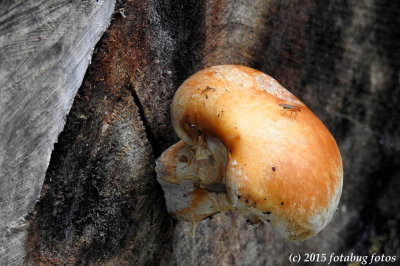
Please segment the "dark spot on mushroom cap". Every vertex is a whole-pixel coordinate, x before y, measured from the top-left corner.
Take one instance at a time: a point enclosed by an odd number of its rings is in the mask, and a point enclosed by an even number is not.
[[[246,199],[245,202],[248,203],[248,199]]]
[[[284,202],[281,202],[281,205],[284,205]]]
[[[239,200],[241,197],[241,195],[236,196],[238,197]]]
[[[272,171],[275,171],[276,169],[276,167],[272,167]]]
[[[263,199],[266,200],[266,198]]]
[[[267,211],[262,213],[269,215],[272,213],[269,211]]]

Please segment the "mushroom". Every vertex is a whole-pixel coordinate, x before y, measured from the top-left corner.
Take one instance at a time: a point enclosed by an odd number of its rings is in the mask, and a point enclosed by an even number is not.
[[[171,104],[172,125],[176,133],[181,140],[166,150],[156,162],[157,179],[164,191],[168,211],[179,220],[196,223],[215,213],[233,210],[238,210],[254,222],[261,220],[267,222],[288,240],[301,240],[309,238],[321,231],[330,221],[338,205],[342,189],[343,171],[340,153],[335,140],[321,121],[298,99],[275,80],[262,72],[244,66],[232,65],[221,65],[204,69],[187,79],[178,89]]]

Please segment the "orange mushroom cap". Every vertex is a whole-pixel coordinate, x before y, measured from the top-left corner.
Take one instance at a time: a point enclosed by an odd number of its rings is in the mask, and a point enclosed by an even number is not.
[[[222,65],[208,68],[198,72],[185,81],[178,89],[171,104],[172,125],[177,135],[183,140],[166,151],[157,162],[158,179],[165,191],[168,209],[179,219],[197,221],[221,210],[237,209],[249,216],[256,216],[262,220],[267,221],[288,239],[297,240],[309,238],[323,229],[330,221],[337,207],[342,189],[343,169],[339,150],[334,139],[326,127],[304,104],[272,78],[262,72],[246,67],[234,65]],[[188,199],[178,203],[177,192],[166,191],[166,184],[178,186],[182,183],[186,183],[186,189],[180,190]],[[226,184],[226,191],[214,191],[216,186],[211,184]]]

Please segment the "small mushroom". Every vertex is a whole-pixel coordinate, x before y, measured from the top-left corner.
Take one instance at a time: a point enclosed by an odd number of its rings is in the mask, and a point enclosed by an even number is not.
[[[326,127],[303,103],[272,78],[256,70],[247,67],[232,65],[221,65],[205,69],[188,78],[178,89],[171,104],[171,115],[173,128],[181,141],[167,149],[156,162],[157,178],[164,191],[168,211],[179,220],[195,223],[213,214],[221,211],[238,210],[253,221],[259,219],[269,223],[288,240],[301,240],[309,238],[321,231],[330,221],[337,207],[342,189],[343,171],[340,153],[335,141]],[[285,115],[282,111],[282,106],[292,106],[298,110],[296,117]],[[220,110],[224,110],[223,115],[219,116]],[[206,90],[208,98],[203,97]]]

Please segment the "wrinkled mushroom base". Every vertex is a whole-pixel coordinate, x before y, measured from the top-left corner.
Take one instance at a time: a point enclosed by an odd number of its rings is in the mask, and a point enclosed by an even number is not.
[[[261,221],[258,216],[254,214],[239,204],[234,204],[229,200],[230,196],[226,189],[225,182],[225,169],[227,161],[227,152],[225,147],[219,139],[208,137],[205,141],[201,141],[197,146],[190,146],[181,141],[167,149],[156,162],[157,179],[164,191],[168,212],[178,220],[190,222],[194,225],[200,221],[216,213],[223,212],[235,209],[241,209],[251,223],[258,223]]]
[[[225,182],[225,168],[227,160],[227,153],[223,144],[217,138],[207,138],[207,140],[202,141],[196,146],[190,146],[181,141],[164,151],[160,158],[156,162],[157,179],[163,188],[168,211],[177,219],[195,223],[204,219],[213,214],[223,211],[227,211],[233,209],[231,204],[227,201]]]

